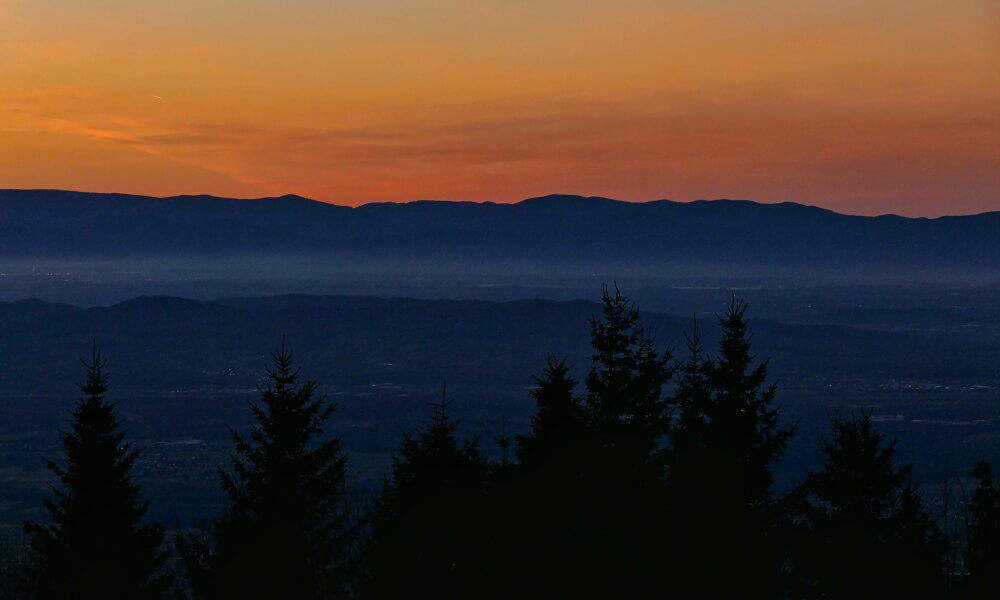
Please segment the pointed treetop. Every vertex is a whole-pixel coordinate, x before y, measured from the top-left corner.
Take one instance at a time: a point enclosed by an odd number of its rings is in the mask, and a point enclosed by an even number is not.
[[[80,390],[88,396],[97,400],[102,400],[108,388],[108,378],[103,372],[106,362],[102,357],[100,349],[97,344],[95,339],[92,343],[92,355],[90,360],[82,358],[80,359],[86,370],[86,379],[85,383],[79,385]]]
[[[443,426],[447,424],[449,420],[447,410],[451,403],[451,401],[447,399],[447,383],[445,379],[442,383],[441,401],[428,403],[430,406],[434,408],[434,415],[432,419],[432,423],[437,426]]]

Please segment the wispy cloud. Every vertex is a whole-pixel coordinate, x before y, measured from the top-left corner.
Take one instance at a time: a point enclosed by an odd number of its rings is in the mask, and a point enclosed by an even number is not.
[[[405,200],[423,197],[505,200],[554,191],[600,193],[632,199],[722,197],[753,197],[763,200],[802,200],[822,203],[833,195],[853,195],[852,211],[865,212],[873,194],[851,191],[862,182],[884,198],[923,197],[942,193],[946,186],[912,174],[932,164],[938,175],[960,174],[980,187],[997,184],[1000,161],[990,150],[1000,143],[1000,118],[871,119],[845,116],[824,119],[770,116],[751,119],[721,119],[698,113],[690,114],[597,104],[575,111],[534,109],[458,121],[430,119],[429,123],[404,122],[336,128],[248,125],[240,123],[157,120],[107,112],[40,111],[30,103],[3,106],[15,127],[84,137],[96,143],[118,145],[180,165],[207,170],[266,195],[291,192],[334,201]]]
[[[763,200],[805,200],[878,213],[893,203],[911,202],[912,212],[932,213],[944,197],[960,197],[967,207],[997,206],[1000,137],[995,108],[1000,102],[1000,15],[995,0],[887,0],[883,2],[719,2],[620,0],[485,3],[400,3],[365,0],[297,0],[297,10],[264,2],[235,14],[236,2],[114,3],[113,20],[88,4],[63,0],[0,0],[0,128],[5,135],[0,171],[8,181],[43,185],[52,172],[90,178],[110,187],[157,194],[168,179],[211,183],[207,192],[270,194],[293,192],[322,199],[351,202],[437,197],[506,200],[559,190],[643,199],[659,197],[748,196]]]

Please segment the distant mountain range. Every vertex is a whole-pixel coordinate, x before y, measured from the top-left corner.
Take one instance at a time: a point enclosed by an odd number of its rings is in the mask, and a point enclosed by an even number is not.
[[[270,351],[286,336],[300,357],[304,371],[329,383],[356,384],[384,381],[405,381],[435,384],[445,378],[462,383],[530,385],[549,353],[568,358],[581,376],[591,356],[588,320],[602,310],[597,302],[529,300],[506,302],[431,300],[345,296],[286,295],[273,297],[227,299],[209,302],[169,297],[139,297],[107,307],[82,308],[33,300],[0,303],[0,392],[48,392],[74,390],[81,357],[95,338],[113,359],[117,385],[143,389],[160,389],[239,386],[253,387]],[[824,388],[828,382],[866,380],[872,384],[891,379],[958,381],[997,384],[1000,345],[942,335],[897,333],[835,325],[781,323],[753,318],[755,353],[770,358],[773,373],[785,381],[809,381],[809,388]],[[681,350],[692,319],[644,311],[644,320],[660,344]],[[710,316],[702,320],[706,348],[715,348],[718,330]]]
[[[154,197],[44,190],[0,190],[0,258],[59,258],[148,257],[184,255],[243,256],[286,253],[370,258],[415,257],[460,257],[466,260],[529,259],[585,264],[591,261],[623,261],[653,265],[703,263],[835,267],[839,268],[928,267],[1000,271],[1000,212],[930,219],[893,216],[868,217],[852,216],[794,203],[762,204],[743,200],[623,202],[606,198],[553,195],[509,204],[431,201],[369,204],[354,208],[323,203],[296,196],[246,200],[201,196]]]

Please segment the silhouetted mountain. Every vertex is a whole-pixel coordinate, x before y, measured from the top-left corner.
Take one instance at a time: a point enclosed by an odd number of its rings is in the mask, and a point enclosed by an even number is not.
[[[301,295],[200,302],[172,297],[140,297],[113,306],[84,309],[35,301],[0,303],[0,320],[4,333],[0,351],[0,372],[18,374],[0,379],[0,389],[22,392],[47,392],[73,385],[78,354],[96,338],[114,363],[116,386],[141,389],[252,385],[268,347],[285,335],[295,343],[303,369],[330,383],[354,384],[382,380],[407,380],[433,384],[443,379],[506,385],[528,383],[549,352],[557,352],[580,370],[589,365],[589,339],[585,324],[601,307],[590,301],[558,302],[539,300],[504,302],[400,299]],[[902,379],[995,382],[1000,348],[993,344],[831,325],[792,325],[763,320],[753,320],[759,355],[771,357],[772,369],[785,380]],[[691,319],[645,311],[644,320],[663,344],[680,348]],[[69,365],[63,376],[50,365]],[[716,344],[707,330],[706,348]]]
[[[555,195],[509,204],[431,201],[368,204],[353,209],[291,196],[246,201],[197,195],[166,198],[41,190],[0,190],[0,253],[5,257],[132,257],[174,255],[242,256],[263,253],[273,256],[284,253],[374,258],[450,257],[467,261],[529,258],[577,265],[616,260],[655,266],[709,265],[708,270],[746,264],[792,267],[814,265],[848,269],[884,265],[976,268],[996,271],[1000,262],[1000,212],[931,219],[893,216],[859,217],[794,203],[768,204],[732,200],[629,203],[604,198]]]

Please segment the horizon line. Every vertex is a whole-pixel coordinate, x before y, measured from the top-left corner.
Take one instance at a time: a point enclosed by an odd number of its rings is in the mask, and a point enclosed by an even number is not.
[[[289,193],[276,196],[267,196],[244,198],[201,193],[160,196],[123,192],[90,191],[59,188],[0,188],[0,192],[52,192],[89,195],[122,196],[159,200],[167,200],[183,198],[207,198],[234,201],[264,201],[291,198],[348,209],[359,209],[367,206],[390,205],[401,205],[423,203],[494,205],[507,205],[512,206],[535,200],[554,198],[575,198],[583,200],[601,200],[625,204],[651,204],[656,203],[691,204],[725,202],[746,203],[762,206],[774,206],[791,205],[820,210],[839,215],[862,218],[891,218],[936,220],[941,218],[970,217],[1000,213],[1000,209],[983,211],[974,213],[943,214],[935,216],[919,215],[904,215],[896,213],[862,214],[844,212],[816,204],[809,204],[799,201],[765,201],[743,198],[700,198],[692,200],[675,200],[668,198],[655,198],[647,200],[632,200],[602,196],[565,193],[552,193],[513,200],[455,200],[436,198],[417,198],[410,200],[378,201],[366,202],[358,204],[345,204]]]

